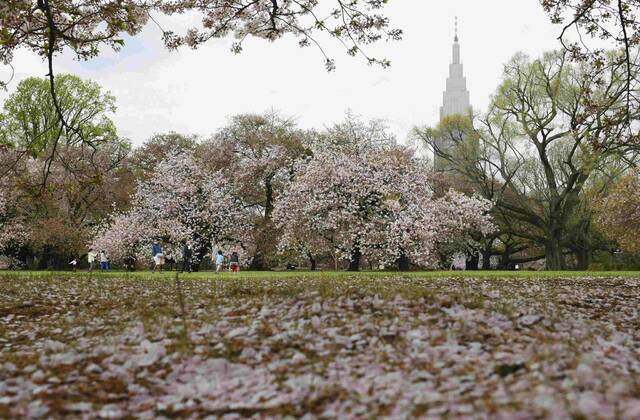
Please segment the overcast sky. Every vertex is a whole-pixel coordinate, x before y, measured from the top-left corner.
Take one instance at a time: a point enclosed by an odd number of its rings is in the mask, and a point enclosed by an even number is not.
[[[392,61],[391,69],[369,67],[362,58],[350,58],[332,41],[325,42],[338,67],[333,73],[326,73],[322,55],[314,48],[300,49],[291,37],[272,43],[261,40],[248,40],[241,55],[230,53],[231,39],[214,40],[195,51],[184,49],[177,52],[166,52],[160,39],[160,30],[149,25],[140,36],[127,40],[127,46],[120,53],[107,52],[99,58],[86,62],[78,62],[66,55],[56,61],[56,71],[73,73],[95,80],[117,97],[118,110],[114,118],[121,135],[138,145],[154,133],[173,131],[207,136],[225,124],[229,116],[239,113],[278,109],[285,115],[295,117],[303,128],[321,128],[342,119],[346,109],[364,117],[385,119],[400,141],[404,141],[412,126],[437,123],[451,55],[454,16],[458,15],[462,59],[474,110],[484,110],[500,79],[503,64],[519,50],[534,56],[558,46],[559,28],[550,24],[537,0],[452,0],[442,1],[412,0],[392,0],[386,11],[393,26],[404,30],[404,40],[368,48],[369,55],[384,56]],[[30,76],[44,76],[47,71],[44,63],[30,52],[19,51],[14,62],[16,77],[9,89],[9,94],[20,79]],[[178,28],[188,25],[188,18],[164,18],[160,19],[163,27]],[[0,101],[8,94],[1,92]]]

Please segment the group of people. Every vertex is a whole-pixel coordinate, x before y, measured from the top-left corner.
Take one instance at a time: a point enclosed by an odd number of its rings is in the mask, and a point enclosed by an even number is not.
[[[102,250],[98,253],[91,247],[87,254],[87,259],[89,266],[89,272],[93,271],[98,261],[99,267],[101,271],[107,271],[110,267],[110,259],[106,251]],[[152,245],[153,272],[157,271],[161,272],[165,263],[165,256],[159,243],[156,240]],[[192,272],[192,264],[193,252],[190,244],[183,242],[182,247],[182,267],[181,272]],[[212,264],[215,266],[215,272],[223,272],[227,259],[221,250],[220,250],[210,255]],[[239,271],[239,257],[238,253],[233,251],[228,259],[229,272],[236,273]],[[68,263],[71,265],[72,271],[76,271],[78,259],[74,259]],[[170,259],[175,262],[175,257]]]
[[[165,256],[163,253],[161,245],[157,241],[152,244],[152,256],[154,264],[153,271],[157,271],[161,272],[165,262]],[[193,252],[190,244],[183,242],[182,247],[182,267],[181,272],[192,272],[192,262]],[[215,254],[211,253],[211,260],[215,267],[216,272],[221,272],[224,268],[226,259],[222,251],[220,250]],[[229,270],[233,273],[237,273],[239,270],[239,257],[238,253],[234,251],[229,258]]]
[[[110,262],[109,256],[105,250],[101,250],[100,253],[95,252],[91,247],[87,254],[87,259],[89,266],[89,272],[93,271],[97,260],[99,262],[100,270],[105,271],[109,270]],[[70,263],[72,266],[72,270],[75,271],[77,263],[78,263],[77,259],[73,259]]]

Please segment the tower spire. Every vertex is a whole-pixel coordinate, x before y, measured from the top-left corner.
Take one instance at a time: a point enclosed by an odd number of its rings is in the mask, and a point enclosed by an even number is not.
[[[457,114],[466,115],[470,107],[469,96],[466,86],[466,80],[464,76],[460,52],[460,45],[458,35],[458,19],[456,15],[454,23],[455,33],[454,42],[452,48],[452,61],[449,67],[449,76],[446,82],[446,89],[443,95],[443,104],[440,111],[440,115],[441,119],[447,116]]]
[[[453,54],[453,63],[455,64],[459,64],[460,62],[460,48],[458,34],[458,18],[459,17],[455,16],[454,27],[455,28],[454,32],[455,36],[454,35]]]
[[[458,42],[458,18],[459,17],[455,16],[455,34],[454,41],[457,42]]]
[[[452,48],[453,55],[452,60],[449,66],[449,76],[446,81],[446,89],[443,94],[443,102],[440,111],[440,119],[442,122],[446,116],[459,115],[465,116],[470,114],[471,110],[469,94],[467,88],[463,70],[463,65],[460,58],[460,46],[458,34],[458,19],[456,15],[454,23],[454,42]],[[436,139],[437,148],[441,151],[453,151],[454,143],[452,139],[446,138]],[[446,170],[447,164],[445,158],[436,152],[434,159],[434,166],[436,170]]]

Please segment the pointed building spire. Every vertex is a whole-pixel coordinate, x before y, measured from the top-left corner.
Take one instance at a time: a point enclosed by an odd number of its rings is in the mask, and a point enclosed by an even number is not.
[[[452,50],[453,54],[453,58],[449,68],[449,76],[446,81],[446,89],[443,94],[443,102],[440,111],[440,120],[442,121],[445,117],[455,115],[468,115],[471,111],[469,93],[467,89],[466,82],[460,57],[460,47],[458,33],[458,20],[456,16],[455,21],[454,41]],[[441,139],[437,140],[437,147],[442,151],[450,149],[453,145],[450,139]],[[437,154],[434,157],[435,170],[444,170],[446,167],[446,160]]]
[[[460,64],[460,48],[458,34],[458,19],[456,15],[455,20],[454,26],[455,28],[454,32],[455,34],[454,38],[453,51],[453,64]]]
[[[459,39],[458,38],[458,18],[456,15],[455,20],[455,33],[454,42],[456,42],[457,43]]]
[[[466,115],[470,108],[469,93],[466,87],[466,80],[464,76],[462,63],[460,57],[460,45],[458,41],[458,20],[456,16],[455,21],[455,37],[452,50],[453,54],[452,61],[449,67],[449,76],[446,82],[446,89],[443,95],[443,105],[440,110],[440,115],[441,119],[447,116],[457,114]]]

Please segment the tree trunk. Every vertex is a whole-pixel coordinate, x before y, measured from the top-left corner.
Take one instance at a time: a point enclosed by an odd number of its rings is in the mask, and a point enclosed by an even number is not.
[[[579,248],[575,253],[576,258],[577,262],[576,269],[579,270],[587,270],[589,267],[591,259],[591,254],[588,248]]]
[[[39,263],[38,268],[40,270],[52,270],[53,268],[53,261],[52,254],[48,245],[46,245],[43,250],[41,254],[41,259]]]
[[[276,251],[275,239],[274,241],[275,235],[272,224],[269,220],[264,220],[257,224],[254,230],[254,239],[257,245],[255,251],[250,267],[251,270],[263,271],[272,269],[270,265]]]
[[[273,204],[274,200],[272,180],[273,176],[269,175],[264,180],[265,196],[264,219],[256,225],[254,232],[256,236],[254,239],[257,244],[256,250],[251,263],[248,269],[255,271],[263,271],[270,270],[269,261],[274,252],[275,244],[273,240],[273,234],[271,222],[271,215],[273,211]]]
[[[485,270],[490,270],[491,268],[491,251],[490,249],[486,249],[482,251],[482,269]]]
[[[546,270],[563,270],[565,267],[564,258],[560,244],[559,238],[551,237],[545,245],[545,254],[546,262],[545,266]]]
[[[272,176],[268,176],[264,181],[265,185],[265,220],[271,220],[271,215],[273,211],[273,195]]]
[[[410,267],[410,262],[408,257],[407,257],[403,252],[397,260],[397,267],[399,271],[409,271]]]
[[[509,269],[509,267],[511,260],[510,255],[511,257],[511,248],[508,246],[506,246],[500,260],[499,267],[500,270],[505,270]]]
[[[360,267],[361,253],[359,247],[354,247],[351,254],[348,271],[359,271]]]
[[[310,267],[311,271],[315,271],[317,267],[317,262],[316,260],[311,253],[307,253],[308,259],[309,257]]]
[[[198,248],[193,250],[192,251],[192,255],[190,261],[190,269],[195,272],[199,271],[200,267],[205,255],[209,252],[210,244],[206,241],[201,241],[205,243]],[[174,255],[175,264],[177,269],[178,258]],[[215,252],[212,248],[211,253]]]
[[[465,265],[465,269],[468,270],[478,270],[479,258],[479,256],[477,252],[476,252],[471,253],[466,255]]]
[[[249,268],[249,270],[254,271],[264,271],[268,269],[262,253],[260,250],[257,250],[252,259]]]

